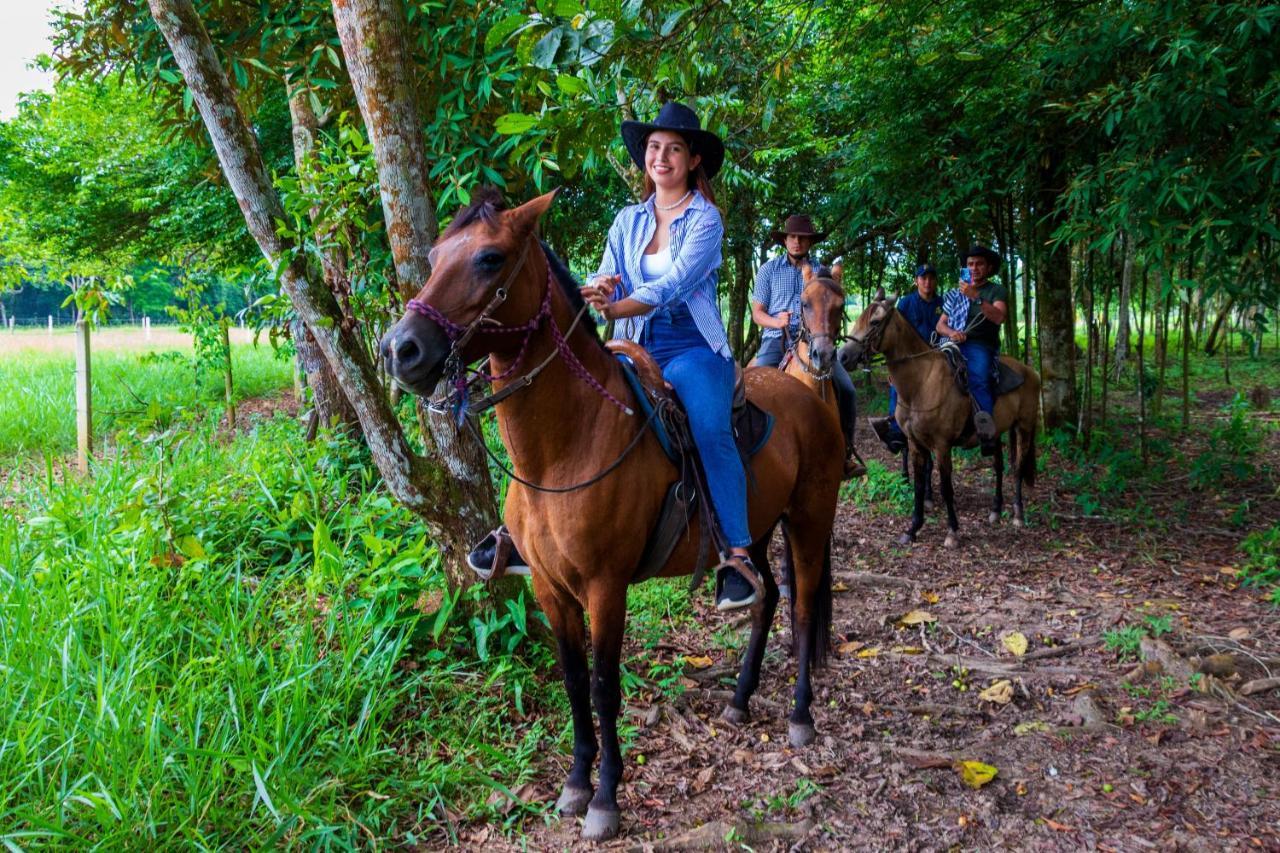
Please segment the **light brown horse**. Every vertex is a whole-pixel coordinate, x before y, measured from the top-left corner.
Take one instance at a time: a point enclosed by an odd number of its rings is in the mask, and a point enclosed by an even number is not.
[[[841,354],[846,368],[875,353],[882,353],[899,396],[895,416],[908,441],[914,476],[914,508],[910,529],[899,538],[901,544],[912,542],[923,524],[928,452],[935,454],[942,493],[947,509],[949,530],[943,546],[956,548],[958,525],[954,502],[951,448],[975,446],[979,443],[970,423],[972,408],[970,397],[958,389],[944,354],[930,347],[880,290],[858,319]],[[1036,468],[1035,439],[1039,413],[1040,376],[1028,366],[1005,355],[1000,361],[1020,374],[1024,381],[1020,387],[996,398],[994,417],[998,436],[993,461],[995,490],[989,523],[997,523],[1003,508],[1003,449],[999,436],[1009,431],[1011,461],[1015,471],[1014,524],[1020,527],[1024,523],[1023,483],[1034,487]]]
[[[802,268],[804,284],[801,296],[801,320],[799,336],[792,345],[784,371],[802,382],[826,404],[838,425],[839,415],[832,373],[836,357],[836,343],[842,330],[844,315],[845,295],[841,285],[842,267],[836,266],[829,275],[819,275],[807,262]]]
[[[432,251],[432,275],[380,347],[391,373],[403,386],[425,396],[449,369],[488,356],[496,390],[521,388],[496,406],[499,430],[517,476],[508,493],[505,517],[519,550],[531,566],[533,589],[556,637],[574,724],[573,762],[556,806],[562,814],[586,814],[583,838],[598,840],[615,836],[620,825],[616,791],[623,770],[616,726],[621,702],[619,665],[626,617],[626,597],[669,486],[678,475],[641,417],[624,410],[635,404],[616,359],[601,345],[589,316],[581,323],[586,307],[567,269],[537,240],[536,225],[553,200],[554,192],[507,211],[494,195],[482,194],[457,216]],[[788,736],[797,747],[814,740],[810,667],[821,663],[829,648],[831,631],[831,576],[829,544],[840,480],[840,430],[820,401],[798,382],[771,368],[746,373],[747,395],[777,419],[771,437],[750,464],[749,523],[754,542],[750,554],[763,575],[764,595],[753,615],[751,636],[726,718],[735,723],[747,719],[749,698],[757,686],[767,636],[779,595],[767,561],[767,543],[780,518],[789,528],[796,583],[792,599],[793,633],[798,669]],[[694,571],[699,552],[698,521],[659,574],[670,577]],[[591,703],[599,717],[602,750],[598,788],[593,792],[590,778],[597,751]],[[594,672],[588,675],[584,612],[589,615]]]

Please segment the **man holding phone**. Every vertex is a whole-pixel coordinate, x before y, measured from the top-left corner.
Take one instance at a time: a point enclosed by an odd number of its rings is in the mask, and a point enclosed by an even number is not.
[[[997,253],[984,245],[975,244],[960,258],[964,268],[958,290],[948,293],[943,302],[943,313],[937,323],[936,331],[959,345],[967,366],[969,389],[975,405],[974,426],[984,455],[993,455],[996,444],[994,413],[993,377],[999,351],[1000,327],[1007,315],[1008,291],[1003,285],[989,278],[999,270],[1001,259]]]

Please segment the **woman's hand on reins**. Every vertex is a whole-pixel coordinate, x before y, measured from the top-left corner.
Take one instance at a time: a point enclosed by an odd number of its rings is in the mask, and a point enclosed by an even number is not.
[[[607,319],[609,319],[607,312],[608,307],[611,303],[611,298],[617,286],[621,281],[621,274],[611,276],[595,276],[589,284],[580,288],[580,293],[590,306]]]

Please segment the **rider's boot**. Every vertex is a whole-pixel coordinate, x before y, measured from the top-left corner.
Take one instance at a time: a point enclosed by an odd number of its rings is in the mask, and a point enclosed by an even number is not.
[[[997,434],[994,419],[990,413],[979,410],[974,413],[973,419],[975,432],[979,440],[982,455],[991,456],[995,454]]]
[[[749,557],[733,556],[720,571],[717,576],[716,609],[721,612],[748,607],[756,603],[759,597],[759,589],[763,587],[760,575]],[[744,572],[750,572],[753,577],[749,580]]]
[[[873,430],[889,452],[895,454],[902,452],[906,447],[905,437],[891,416],[868,419]]]

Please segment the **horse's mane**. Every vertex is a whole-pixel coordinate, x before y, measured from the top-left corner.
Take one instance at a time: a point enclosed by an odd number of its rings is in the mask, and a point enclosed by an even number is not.
[[[561,288],[562,292],[568,301],[575,315],[585,307],[585,300],[580,291],[580,285],[568,268],[545,241],[539,240],[542,249],[554,278]],[[588,313],[579,323],[580,327],[588,330],[596,341],[600,341],[599,333],[592,318]]]
[[[457,213],[449,225],[441,235],[442,240],[453,235],[478,221],[482,221],[488,225],[496,225],[497,215],[506,208],[505,202],[499,190],[495,187],[485,186],[474,192],[471,203]]]
[[[832,275],[829,267],[823,266],[818,266],[813,268],[813,274],[815,279],[834,294],[841,296],[845,295],[843,289],[835,280]]]

